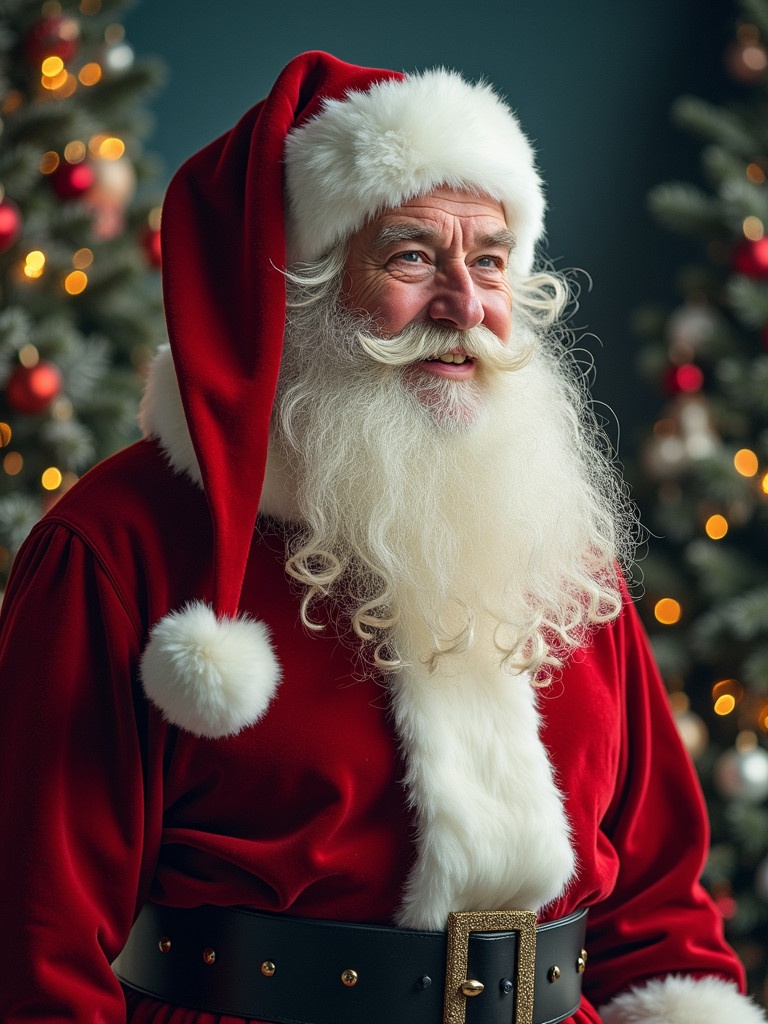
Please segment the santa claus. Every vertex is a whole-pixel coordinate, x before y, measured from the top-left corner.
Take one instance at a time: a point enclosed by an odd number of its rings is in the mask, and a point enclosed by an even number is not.
[[[763,1021],[763,1013],[741,993],[742,973],[698,878],[707,847],[703,803],[622,577],[638,532],[635,518],[591,409],[563,321],[569,283],[534,258],[543,230],[544,198],[530,145],[509,107],[491,90],[445,70],[409,75],[359,68],[313,52],[288,64],[268,98],[182,168],[170,186],[163,216],[163,268],[170,341],[153,363],[141,414],[145,439],[88,474],[34,530],[16,564],[3,611],[2,675],[6,705],[4,810],[16,833],[1,855],[7,893],[0,928],[13,955],[0,966],[3,1020],[204,1021],[223,1019],[333,1023],[700,1024],[701,1020]]]

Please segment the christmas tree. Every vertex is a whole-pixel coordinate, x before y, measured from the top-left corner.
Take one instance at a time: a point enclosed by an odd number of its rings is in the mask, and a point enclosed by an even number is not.
[[[643,589],[642,609],[683,737],[699,769],[709,807],[713,841],[704,879],[723,915],[727,932],[748,967],[752,991],[768,1003],[768,698],[768,190],[768,0],[743,0],[735,14],[735,35],[724,40],[724,58],[729,77],[728,99],[718,104],[693,97],[681,97],[672,111],[680,126],[703,141],[701,182],[674,182],[658,186],[649,197],[652,210],[663,225],[691,239],[692,262],[679,273],[680,305],[672,309],[647,308],[638,312],[637,325],[642,338],[641,367],[664,394],[663,409],[641,446],[635,477],[636,492],[650,536],[648,554],[640,565]]]
[[[124,0],[84,0],[41,3],[37,0],[0,0],[0,583],[4,579],[15,551],[38,518],[88,467],[135,438],[141,368],[164,333],[158,284],[159,236],[157,197],[148,193],[158,173],[140,145],[150,126],[144,102],[161,80],[162,67],[134,57],[118,17]]]

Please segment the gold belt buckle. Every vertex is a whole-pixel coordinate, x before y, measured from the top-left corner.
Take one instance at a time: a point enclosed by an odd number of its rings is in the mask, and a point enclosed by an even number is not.
[[[518,936],[515,988],[515,1024],[533,1024],[536,939],[536,913],[528,910],[488,911],[452,912],[448,914],[447,935],[446,976],[444,998],[443,1024],[465,1024],[466,998],[483,994],[483,985],[468,978],[468,946],[470,934],[474,932],[517,932]]]

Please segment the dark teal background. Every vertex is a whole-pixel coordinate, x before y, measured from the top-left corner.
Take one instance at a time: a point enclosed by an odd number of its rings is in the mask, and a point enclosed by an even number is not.
[[[124,17],[128,41],[140,56],[161,56],[169,70],[168,83],[150,106],[157,120],[148,148],[163,159],[166,179],[184,158],[222,132],[266,92],[285,63],[302,50],[325,49],[350,62],[406,70],[443,63],[473,77],[487,77],[515,109],[535,145],[548,193],[548,251],[558,268],[578,267],[588,271],[593,283],[574,322],[591,336],[583,342],[598,363],[594,396],[611,407],[622,428],[620,451],[631,455],[637,430],[657,410],[661,398],[638,377],[634,363],[637,341],[629,327],[633,309],[649,300],[675,300],[674,279],[683,258],[696,252],[653,223],[645,206],[649,188],[668,179],[698,177],[699,145],[670,124],[669,109],[676,96],[689,91],[717,102],[734,87],[724,72],[722,54],[732,37],[737,10],[728,0],[600,0],[539,3],[499,0],[489,3],[426,0],[388,3],[230,0],[144,0]]]

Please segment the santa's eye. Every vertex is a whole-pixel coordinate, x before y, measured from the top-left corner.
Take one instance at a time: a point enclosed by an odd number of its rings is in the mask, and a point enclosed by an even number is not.
[[[496,256],[486,255],[476,259],[476,266],[477,266],[483,269],[503,269],[504,263],[503,259]]]

